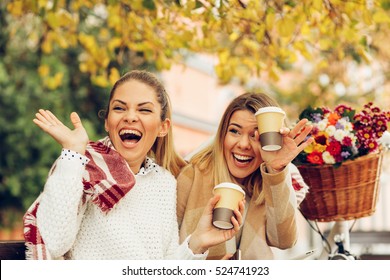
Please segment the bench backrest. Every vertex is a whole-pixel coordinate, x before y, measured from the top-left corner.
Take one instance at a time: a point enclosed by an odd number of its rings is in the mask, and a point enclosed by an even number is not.
[[[25,260],[25,251],[26,249],[24,241],[0,241],[0,260]]]

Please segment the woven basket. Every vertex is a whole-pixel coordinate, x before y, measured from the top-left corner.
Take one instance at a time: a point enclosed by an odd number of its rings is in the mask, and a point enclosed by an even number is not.
[[[308,165],[302,165],[298,167],[305,181],[310,187],[309,192],[301,203],[300,208],[301,212],[307,219],[322,222],[349,220],[372,215],[375,211],[379,190],[379,182],[383,153],[372,153],[358,158],[354,160],[348,160],[338,167],[333,167],[333,165],[322,165],[318,166]]]

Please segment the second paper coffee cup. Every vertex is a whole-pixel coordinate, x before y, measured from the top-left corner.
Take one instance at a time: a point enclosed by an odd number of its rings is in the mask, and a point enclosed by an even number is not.
[[[231,218],[234,214],[234,209],[237,209],[240,201],[245,197],[245,193],[243,189],[239,186],[235,184],[226,182],[227,183],[222,183],[214,187],[213,192],[215,194],[220,194],[221,196],[213,211],[213,218],[212,222],[215,227],[223,229],[229,229],[233,228],[233,224],[231,222]]]
[[[259,109],[255,114],[256,119],[258,124],[258,129],[260,137],[260,141],[262,149],[266,151],[275,151],[281,149],[283,141],[283,137],[280,133],[280,130],[283,126],[285,116],[285,112],[281,108],[273,106],[265,107]]]

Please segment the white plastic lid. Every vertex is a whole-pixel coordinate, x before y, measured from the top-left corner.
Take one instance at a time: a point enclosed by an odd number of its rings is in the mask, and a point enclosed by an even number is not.
[[[222,183],[221,183],[214,187],[214,190],[218,188],[223,188],[225,187],[234,189],[241,192],[245,197],[245,194],[244,190],[238,185],[230,182],[224,182]]]
[[[266,106],[268,107],[263,107],[258,110],[255,114],[256,115],[261,113],[272,112],[280,113],[284,115],[285,115],[285,113],[281,108],[274,106]]]

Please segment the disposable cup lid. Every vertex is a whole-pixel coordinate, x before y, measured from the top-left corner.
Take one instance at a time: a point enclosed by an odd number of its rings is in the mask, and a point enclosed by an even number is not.
[[[274,106],[266,106],[268,107],[263,107],[258,110],[255,114],[256,115],[263,113],[269,112],[273,112],[280,113],[284,115],[285,115],[285,113],[281,108]]]
[[[221,183],[214,187],[214,190],[219,188],[223,188],[226,187],[234,189],[240,192],[245,196],[245,192],[244,191],[241,187],[236,184],[228,182],[223,182],[225,183]]]

